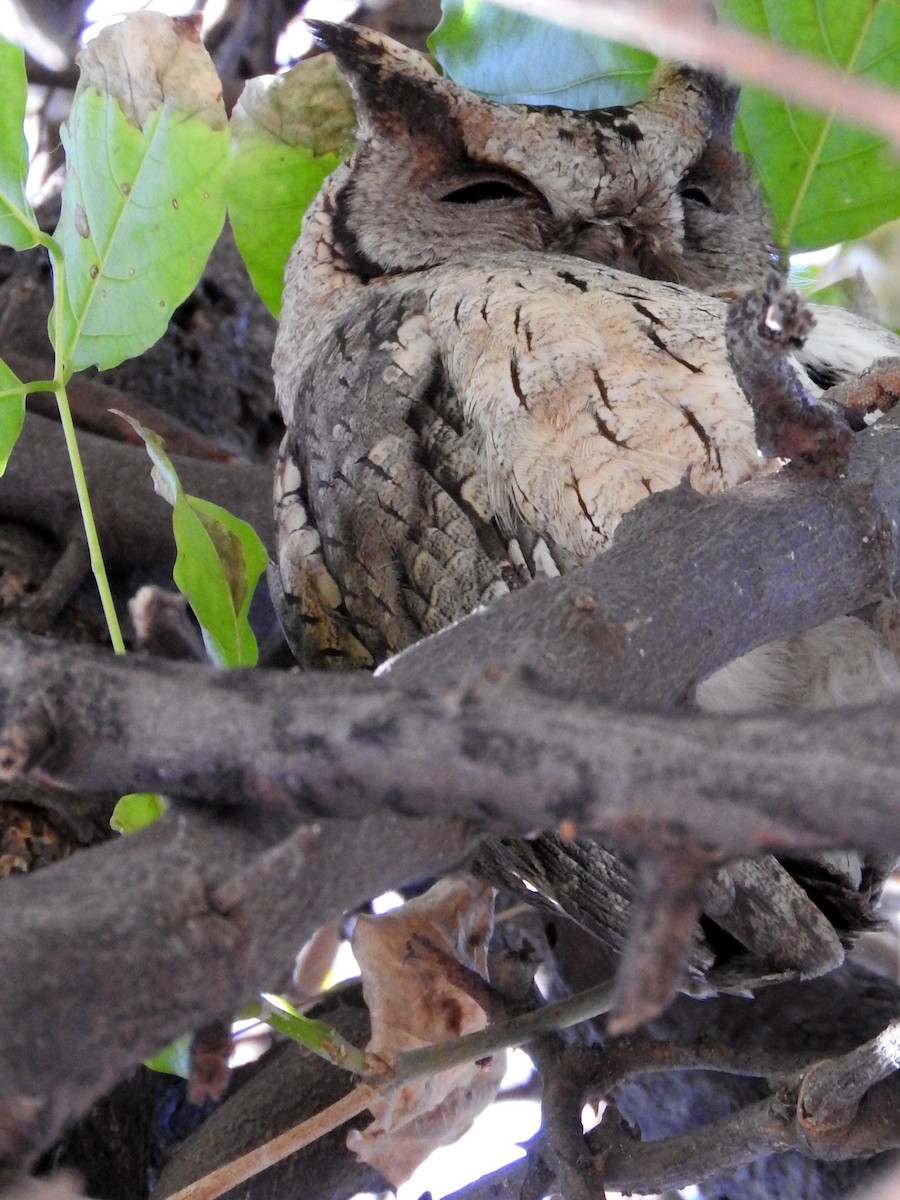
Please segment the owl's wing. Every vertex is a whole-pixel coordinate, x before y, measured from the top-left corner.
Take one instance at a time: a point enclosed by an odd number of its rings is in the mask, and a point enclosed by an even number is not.
[[[307,662],[324,643],[326,656],[356,658],[360,643],[376,661],[441,628],[508,590],[516,575],[494,526],[481,515],[469,452],[458,421],[456,398],[450,395],[437,348],[428,331],[419,290],[399,281],[383,286],[373,284],[363,300],[344,308],[300,375],[293,422],[285,437],[276,488],[281,584],[294,628],[305,632]]]
[[[374,664],[372,654],[356,635],[338,584],[326,566],[319,532],[309,513],[305,486],[291,434],[287,433],[282,442],[275,478],[274,498],[277,550],[277,560],[270,564],[268,575],[270,593],[284,633],[295,659],[307,668],[342,669],[371,668]]]

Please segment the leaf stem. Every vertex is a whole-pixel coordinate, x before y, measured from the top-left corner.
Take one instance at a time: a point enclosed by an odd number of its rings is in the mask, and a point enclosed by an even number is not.
[[[50,252],[54,270],[54,292],[53,319],[55,362],[54,378],[51,390],[55,394],[88,547],[91,566],[99,594],[112,645],[116,654],[125,655],[125,645],[112,595],[95,521],[65,384],[72,372],[63,359],[62,313],[65,302],[65,268],[59,246],[53,237],[44,237],[42,242]]]
[[[96,582],[113,649],[119,655],[125,654],[125,646],[111,591],[94,518],[73,420],[64,382],[59,381],[54,389],[79,504],[85,534],[88,546],[92,571]]]
[[[57,380],[40,380],[36,381],[29,381],[21,386],[0,391],[0,399],[22,394],[27,395],[32,393],[47,392],[56,392],[58,385]]]

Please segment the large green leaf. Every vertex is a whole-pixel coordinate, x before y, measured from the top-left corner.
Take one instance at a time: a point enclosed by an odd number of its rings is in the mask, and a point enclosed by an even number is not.
[[[62,138],[68,160],[60,222],[55,236],[64,254],[64,278],[57,288],[63,374],[95,364],[105,369],[144,351],[164,333],[173,310],[193,289],[223,224],[230,140],[217,74],[191,22],[142,11],[103,31],[81,54],[82,75]]]
[[[4,362],[0,359],[0,476],[4,473],[11,453],[18,438],[24,422],[26,387]]]
[[[586,109],[633,102],[643,94],[655,60],[645,52],[612,43],[598,37],[545,22],[482,0],[442,0],[442,20],[429,39],[429,46],[446,73],[457,82],[495,100]]]
[[[221,667],[255,666],[258,656],[257,644],[248,620],[249,607],[259,578],[268,563],[267,551],[252,527],[219,506],[185,493],[172,463],[164,451],[162,440],[135,420],[120,413],[143,439],[153,465],[152,477],[156,491],[173,506],[173,525],[177,554],[173,575],[176,585],[188,601],[200,625],[205,645],[212,661]]]
[[[28,168],[27,148],[23,127],[25,113],[27,86],[23,50],[0,37],[0,243],[20,251],[36,244],[40,234],[31,206],[27,200],[25,187]]]
[[[274,315],[280,311],[285,263],[299,233],[301,216],[328,174],[341,162],[351,143],[355,115],[349,91],[330,54],[302,62],[284,75],[262,77],[248,81],[231,117],[235,148],[228,188],[229,217],[235,239],[257,291]]]
[[[817,248],[859,236],[900,214],[900,161],[882,137],[842,123],[825,114],[800,110],[774,95],[746,87],[742,96],[738,138],[751,156],[775,218],[776,237],[793,250]],[[819,57],[843,71],[900,89],[900,5],[894,0],[780,0],[727,0],[727,12],[748,28],[794,50]]]

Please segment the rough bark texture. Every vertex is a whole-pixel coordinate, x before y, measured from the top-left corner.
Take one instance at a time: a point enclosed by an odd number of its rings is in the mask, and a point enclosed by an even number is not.
[[[152,1097],[144,1074],[117,1086],[144,1054],[286,979],[296,948],[318,925],[384,889],[447,871],[478,846],[482,868],[500,882],[524,875],[548,891],[541,953],[560,993],[598,983],[627,944],[632,875],[604,850],[566,842],[573,831],[605,833],[653,880],[660,838],[669,854],[684,846],[702,863],[756,850],[852,845],[878,852],[900,850],[900,713],[895,702],[852,712],[744,719],[650,715],[678,709],[700,679],[748,648],[877,601],[896,585],[900,426],[889,421],[853,440],[849,473],[831,481],[784,475],[711,502],[681,489],[639,507],[602,560],[552,585],[538,584],[400,657],[379,680],[219,673],[144,660],[113,664],[108,657],[5,633],[0,638],[0,696],[6,772],[25,771],[1,795],[15,802],[14,836],[0,847],[13,864],[49,857],[44,829],[21,812],[49,813],[71,848],[104,837],[111,801],[120,791],[163,788],[176,802],[158,827],[69,857],[33,875],[4,879],[0,921],[0,1175],[28,1164],[99,1097],[99,1105],[51,1161],[95,1164],[89,1195],[140,1195]],[[587,1142],[590,1153],[606,1154],[609,1186],[668,1186],[720,1167],[702,1189],[707,1198],[837,1200],[880,1165],[864,1156],[898,1141],[896,1083],[875,1087],[845,1137],[799,1139],[792,1115],[764,1083],[724,1072],[670,1070],[631,1079],[616,1092],[622,1110],[649,1138],[686,1137],[676,1144]],[[265,459],[278,433],[269,418],[271,322],[235,277],[233,247],[222,246],[208,278],[181,309],[167,341],[109,381],[201,430],[194,450]],[[651,1033],[673,1051],[699,1036],[749,1060],[769,1052],[776,1077],[802,1054],[830,1056],[876,1034],[897,1011],[897,991],[844,970],[821,981],[762,989],[755,1000],[678,1001]],[[342,1075],[281,1046],[168,1166],[161,1195],[320,1108],[347,1086]],[[26,522],[67,550],[53,593],[69,603],[53,633],[97,621],[88,589],[76,590],[87,563],[59,430],[32,415],[0,490],[0,516]],[[152,494],[144,452],[81,435],[105,552],[127,583],[168,574],[173,555],[168,508]],[[344,1152],[341,1132],[254,1180],[252,1199],[311,1194],[326,1200],[380,1185]],[[0,342],[46,358],[47,273],[38,255],[0,258]],[[270,538],[270,468],[178,460],[186,490],[223,503]],[[237,73],[266,54],[275,3],[230,14],[221,34],[221,61]],[[525,1172],[517,1166],[460,1194],[460,1199],[517,1194]],[[704,972],[727,957],[724,936],[695,946],[694,970]],[[562,826],[566,836],[532,843],[478,839]],[[402,6],[410,30],[434,26],[414,3]],[[543,1047],[548,1080],[565,1048]],[[7,608],[13,570],[6,567],[0,606]],[[110,396],[97,390],[84,405],[105,408]],[[553,913],[554,900],[591,932]],[[345,1031],[362,1042],[357,1010]],[[739,1166],[741,1145],[751,1147],[757,1159]]]
[[[444,817],[448,812],[507,833],[572,820],[581,830],[609,833],[640,857],[664,827],[717,858],[775,846],[797,849],[846,844],[876,851],[900,844],[896,804],[899,721],[895,702],[848,713],[736,718],[637,715],[548,691],[546,677],[517,669],[528,610],[548,639],[561,636],[557,592],[617,599],[620,640],[577,638],[578,629],[564,628],[583,672],[590,656],[629,664],[631,696],[638,701],[641,671],[649,696],[660,699],[654,666],[631,640],[625,596],[644,607],[645,539],[638,536],[642,518],[653,530],[655,556],[678,565],[683,536],[702,549],[734,530],[753,548],[759,580],[777,578],[787,553],[776,532],[791,527],[798,512],[819,553],[804,557],[801,537],[794,544],[806,574],[790,588],[761,585],[770,624],[784,632],[871,600],[894,574],[893,550],[872,535],[897,519],[891,456],[897,431],[889,427],[862,436],[846,482],[775,481],[693,506],[687,528],[654,524],[661,505],[648,505],[631,521],[631,557],[615,550],[576,576],[513,597],[406,656],[382,679],[215,672],[149,660],[113,661],[106,655],[5,634],[0,676],[6,769],[89,789],[159,789],[193,803],[139,836],[90,851],[33,877],[9,880],[0,923],[7,969],[0,978],[5,1050],[0,1072],[8,1162],[23,1162],[143,1054],[281,978],[301,940],[322,921],[384,888],[446,868],[466,851],[467,830]],[[714,607],[716,658],[701,637],[699,656],[710,669],[757,637],[747,607]],[[699,590],[692,570],[675,574],[658,621],[684,612]],[[451,661],[436,672],[432,649],[456,643],[452,688],[443,687]],[[829,557],[832,538],[845,547],[847,585],[834,597],[839,564]],[[675,665],[679,696],[698,672],[695,638],[692,660]],[[595,612],[583,600],[566,606],[581,622]],[[474,651],[465,650],[467,625],[474,629]],[[319,822],[290,833],[297,818]],[[543,673],[565,664],[543,657]],[[94,952],[85,960],[76,949],[90,942]],[[389,812],[430,817],[412,822]],[[477,634],[490,630],[489,652]]]

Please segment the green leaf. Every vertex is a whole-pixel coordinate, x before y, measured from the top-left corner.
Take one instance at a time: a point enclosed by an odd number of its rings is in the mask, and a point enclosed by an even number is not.
[[[643,96],[655,59],[647,53],[515,12],[485,0],[442,0],[442,19],[427,43],[446,73],[454,80],[494,100],[587,109],[610,105],[631,103]]]
[[[186,1079],[189,1078],[189,1066],[191,1035],[184,1035],[144,1061],[145,1065],[151,1069],[159,1072],[176,1075]]]
[[[268,561],[267,550],[252,527],[215,504],[185,495],[176,505],[173,519],[178,555],[173,575],[176,585],[188,600],[200,624],[207,650],[212,660],[219,666],[254,666],[258,658],[257,644],[248,620],[248,611],[256,585]]]
[[[778,241],[793,250],[815,249],[859,236],[900,214],[900,162],[884,139],[868,131],[845,125],[826,114],[797,109],[776,96],[746,87],[742,95],[737,142],[750,154],[773,213]],[[895,0],[875,0],[847,4],[847,0],[794,0],[788,5],[781,0],[727,0],[725,8],[730,16],[752,30],[788,48],[818,57],[841,71],[900,88],[900,7]]]
[[[306,1017],[300,1013],[284,998],[273,994],[263,993],[260,998],[262,1002],[260,1016],[268,1024],[298,1042],[306,1048],[335,1065],[361,1076],[367,1074],[368,1064],[365,1053],[346,1040],[337,1030],[323,1022]]]
[[[133,833],[158,820],[166,812],[167,803],[163,796],[151,793],[134,793],[123,796],[117,801],[110,819],[110,825],[113,830],[123,834]]]
[[[228,187],[228,209],[235,240],[258,292],[275,317],[280,311],[285,263],[299,234],[301,216],[325,179],[342,160],[351,145],[354,115],[350,92],[330,54],[303,61],[284,75],[260,77],[247,82],[231,117],[235,147]]]
[[[4,473],[11,453],[20,434],[24,421],[26,387],[2,360],[0,360],[0,477]]]
[[[23,129],[27,92],[27,84],[23,50],[0,37],[0,243],[18,250],[24,250],[37,244],[41,236],[32,208],[27,199],[25,188],[28,170],[28,151]]]
[[[256,641],[248,620],[249,606],[259,578],[269,561],[265,547],[251,526],[219,506],[185,493],[172,463],[164,451],[162,439],[132,418],[119,413],[143,439],[153,464],[152,476],[155,489],[173,508],[173,525],[177,554],[173,575],[176,585],[188,601],[200,625],[207,651],[216,666],[255,666],[258,656]]]
[[[63,376],[93,364],[105,369],[144,351],[163,335],[174,309],[194,288],[223,224],[230,139],[217,75],[190,22],[174,20],[157,13],[140,12],[103,31],[80,55],[81,78],[62,138],[68,161],[61,216],[55,237],[64,254],[63,278],[56,280]]]

